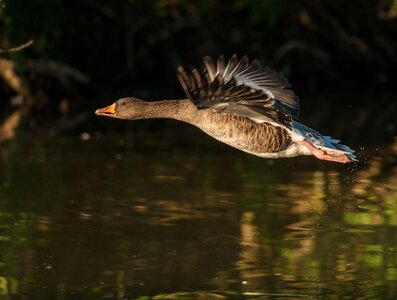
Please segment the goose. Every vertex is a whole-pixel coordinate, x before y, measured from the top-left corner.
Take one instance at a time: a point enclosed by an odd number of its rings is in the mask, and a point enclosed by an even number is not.
[[[123,98],[104,108],[96,110],[96,115],[129,120],[161,118],[169,118],[192,124],[219,141],[243,151],[264,158],[280,158],[293,157],[301,155],[313,155],[318,159],[342,163],[357,161],[353,150],[339,141],[328,136],[323,135],[299,121],[299,101],[286,78],[281,74],[267,67],[263,67],[258,60],[250,61],[248,57],[244,55],[240,60],[235,54],[227,61],[222,54],[215,62],[210,56],[205,56],[203,60],[204,66],[201,72],[195,67],[178,66],[176,73],[182,87],[187,95],[187,99],[150,101],[145,101],[132,97]]]

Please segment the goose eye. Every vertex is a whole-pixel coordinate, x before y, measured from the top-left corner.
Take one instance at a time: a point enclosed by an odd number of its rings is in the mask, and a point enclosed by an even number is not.
[[[125,106],[127,104],[124,102],[122,102],[122,105]]]

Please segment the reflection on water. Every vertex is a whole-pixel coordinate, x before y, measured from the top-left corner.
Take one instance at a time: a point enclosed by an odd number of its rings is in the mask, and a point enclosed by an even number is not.
[[[216,143],[202,145],[205,136],[186,142],[180,139],[158,142],[153,134],[151,139],[143,135],[123,141],[115,138],[96,138],[85,142],[71,139],[26,145],[16,142],[1,150],[0,191],[0,298],[53,299],[148,299],[152,297],[172,299],[261,299],[275,297],[279,299],[318,298],[329,296],[395,298],[397,293],[397,160],[392,150],[375,151],[373,155],[366,154],[359,165],[349,166],[323,162],[307,157],[283,160],[266,160],[247,155]]]

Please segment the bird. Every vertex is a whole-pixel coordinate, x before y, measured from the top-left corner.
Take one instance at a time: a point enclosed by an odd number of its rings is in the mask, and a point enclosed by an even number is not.
[[[199,69],[193,66],[187,67],[179,66],[176,71],[176,75],[187,97],[187,99],[147,101],[132,97],[121,98],[109,106],[95,110],[96,115],[129,120],[163,118],[169,118],[192,124],[219,141],[250,154],[265,158],[285,158],[303,155],[312,155],[321,160],[345,163],[356,161],[355,151],[343,144],[338,140],[321,134],[315,130],[301,123],[299,119],[300,110],[298,98],[292,90],[290,84],[284,75],[268,67],[263,66],[257,59],[251,61],[246,55],[240,58],[235,54],[227,60],[224,55],[220,55],[215,61],[209,56],[203,57],[203,67]]]

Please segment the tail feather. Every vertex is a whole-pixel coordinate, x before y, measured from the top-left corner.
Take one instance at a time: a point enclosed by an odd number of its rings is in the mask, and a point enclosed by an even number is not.
[[[343,162],[357,161],[354,150],[349,147],[345,145],[340,143],[340,140],[334,139],[329,136],[324,136],[312,129],[300,123],[295,121],[293,125],[293,129],[294,133],[298,135],[298,142],[303,142],[312,153],[314,155],[321,159]]]

